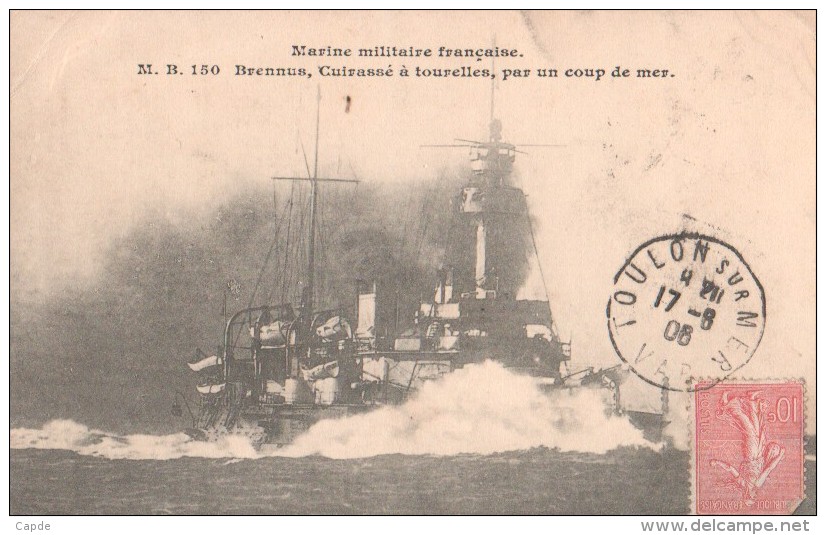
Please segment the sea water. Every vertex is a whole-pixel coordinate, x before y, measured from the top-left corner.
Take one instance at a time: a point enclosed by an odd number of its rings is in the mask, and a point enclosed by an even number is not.
[[[532,378],[513,374],[492,361],[460,369],[440,381],[429,383],[408,403],[337,420],[320,421],[286,448],[257,449],[242,436],[226,436],[215,442],[196,442],[183,433],[161,435],[108,433],[70,420],[51,421],[39,429],[18,428],[11,431],[11,513],[18,514],[679,514],[689,512],[689,453],[650,442],[624,418],[610,414],[598,389],[563,389],[544,394]],[[814,462],[807,469],[814,474]]]

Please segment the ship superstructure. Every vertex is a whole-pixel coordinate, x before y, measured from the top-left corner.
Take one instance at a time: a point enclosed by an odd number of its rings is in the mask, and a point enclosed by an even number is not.
[[[444,210],[457,210],[473,246],[473,266],[447,266],[435,273],[433,289],[421,299],[412,317],[399,320],[399,310],[383,310],[381,292],[393,290],[354,276],[353,306],[318,310],[314,301],[316,218],[319,183],[348,181],[318,177],[318,119],[317,115],[315,163],[307,177],[276,177],[280,180],[309,181],[309,220],[306,237],[307,270],[299,303],[275,302],[241,309],[227,319],[219,352],[213,356],[200,353],[197,361],[188,365],[200,376],[197,407],[190,412],[194,422],[189,434],[201,440],[229,432],[248,432],[260,441],[279,444],[287,443],[317,420],[370,410],[380,405],[401,403],[425,383],[466,365],[492,359],[515,371],[543,378],[545,385],[562,385],[561,369],[570,358],[570,345],[560,340],[553,323],[548,300],[517,299],[519,278],[510,276],[507,258],[495,250],[491,236],[504,225],[517,224],[526,227],[536,254],[525,194],[509,180],[519,148],[502,140],[502,124],[492,118],[488,142],[458,140],[471,151],[471,175],[452,202],[445,202]]]

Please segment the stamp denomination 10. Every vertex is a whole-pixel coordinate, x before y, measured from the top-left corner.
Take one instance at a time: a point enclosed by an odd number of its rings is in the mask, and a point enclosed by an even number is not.
[[[613,292],[607,306],[608,328],[612,343],[618,355],[635,373],[648,382],[672,390],[692,390],[690,378],[723,379],[746,364],[754,353],[762,337],[766,319],[764,290],[741,255],[731,246],[717,239],[699,234],[680,234],[657,238],[643,244],[634,252],[615,276]]]

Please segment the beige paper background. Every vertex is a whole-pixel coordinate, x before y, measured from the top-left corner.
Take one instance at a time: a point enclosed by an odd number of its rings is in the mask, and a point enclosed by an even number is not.
[[[23,303],[54,295],[68,286],[93,285],[107,242],[129,231],[151,209],[182,220],[216,207],[231,189],[266,181],[268,176],[304,171],[297,140],[311,141],[316,84],[323,92],[320,172],[335,174],[340,161],[349,162],[363,181],[411,181],[430,176],[440,167],[466,165],[463,151],[424,151],[418,145],[485,136],[488,120],[490,84],[485,80],[402,79],[235,77],[233,65],[310,67],[321,61],[290,56],[290,45],[361,47],[380,45],[430,47],[488,47],[494,34],[499,47],[518,48],[525,57],[497,62],[497,68],[587,67],[667,68],[675,78],[604,80],[531,78],[497,82],[496,107],[507,140],[519,143],[560,143],[563,147],[520,155],[516,164],[538,226],[538,240],[553,312],[563,338],[573,338],[575,362],[608,365],[617,362],[605,329],[604,313],[613,275],[633,248],[653,236],[684,230],[711,233],[739,249],[767,291],[767,327],[759,350],[741,374],[756,378],[805,377],[809,386],[809,429],[814,433],[815,330],[815,14],[776,12],[571,12],[257,13],[17,12],[11,13],[11,287],[13,299]],[[220,77],[136,76],[138,64],[220,64]],[[421,66],[489,66],[486,61],[420,59]],[[367,66],[359,58],[334,58],[329,65]],[[373,66],[414,64],[402,58],[386,58]],[[342,113],[347,94],[353,99],[349,114]]]

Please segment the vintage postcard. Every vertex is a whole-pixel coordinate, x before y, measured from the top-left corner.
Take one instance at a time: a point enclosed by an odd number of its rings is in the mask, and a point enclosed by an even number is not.
[[[10,13],[10,510],[12,515],[363,515],[755,515],[816,513],[815,22],[814,11],[20,11]]]

